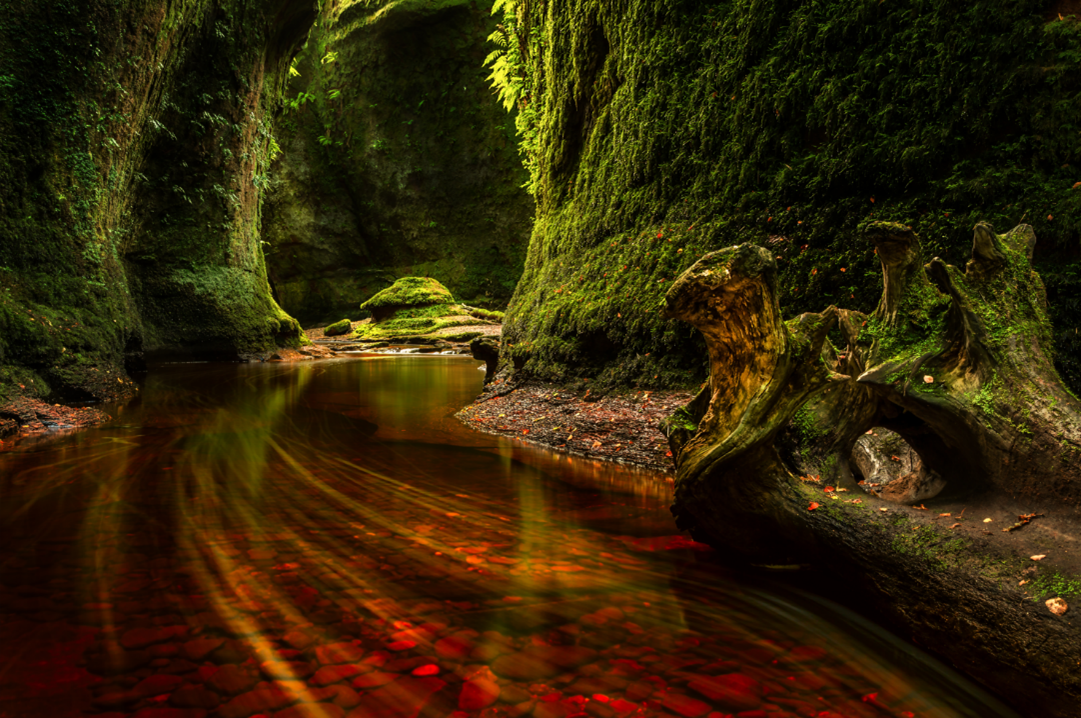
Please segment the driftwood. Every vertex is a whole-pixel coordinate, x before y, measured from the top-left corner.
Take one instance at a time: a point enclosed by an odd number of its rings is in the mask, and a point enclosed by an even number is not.
[[[756,564],[819,563],[866,587],[893,620],[1019,705],[1050,711],[1042,715],[1081,716],[1081,679],[1069,672],[1081,662],[1079,634],[1060,619],[1046,620],[1019,591],[1004,591],[1002,581],[981,575],[976,561],[959,560],[948,578],[926,558],[897,553],[889,538],[899,529],[888,520],[907,510],[859,490],[852,450],[874,427],[896,431],[919,457],[908,481],[942,500],[996,495],[1074,509],[1081,506],[1081,405],[1061,384],[1050,358],[1052,340],[1043,285],[1029,263],[1036,236],[1027,224],[998,236],[984,223],[975,228],[972,256],[963,271],[936,258],[925,265],[916,233],[901,225],[876,222],[867,232],[882,265],[884,289],[877,309],[869,315],[834,307],[785,321],[779,307],[776,262],[768,250],[745,244],[707,254],[675,282],[666,297],[668,315],[691,323],[703,333],[710,354],[711,380],[701,396],[665,426],[678,465],[674,512],[678,525],[699,539]],[[847,499],[829,501],[817,511],[823,483],[848,490]],[[834,329],[845,345],[839,349],[827,338]],[[1042,641],[1039,657],[1032,654],[1029,640]],[[821,484],[800,480],[813,472]]]

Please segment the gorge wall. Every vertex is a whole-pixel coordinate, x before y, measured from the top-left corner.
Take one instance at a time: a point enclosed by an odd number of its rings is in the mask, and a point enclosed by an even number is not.
[[[531,376],[566,381],[589,379],[591,385],[687,386],[706,378],[706,353],[695,329],[661,316],[661,300],[673,280],[707,251],[748,241],[770,248],[778,263],[783,306],[792,314],[836,305],[870,312],[878,298],[878,261],[858,233],[868,221],[885,220],[909,225],[921,236],[928,256],[956,262],[967,256],[974,224],[984,219],[1003,231],[1025,220],[1041,239],[1036,264],[1047,284],[1057,335],[1057,364],[1067,381],[1081,388],[1081,364],[1077,363],[1081,181],[1081,135],[1075,121],[1081,106],[1081,28],[1068,3],[1000,0],[975,6],[925,2],[773,0],[699,3],[682,0],[584,0],[570,4],[520,0],[505,4],[504,26],[514,29],[501,89],[516,106],[537,208],[529,255],[504,328],[504,356]]]
[[[274,130],[282,151],[274,166],[264,223],[269,276],[280,304],[306,325],[326,323],[346,317],[360,318],[359,304],[403,276],[429,276],[442,282],[463,302],[502,309],[510,298],[522,269],[533,213],[533,200],[521,187],[528,178],[519,159],[513,122],[491,94],[484,61],[491,48],[486,40],[495,28],[491,0],[472,2],[464,0],[368,2],[326,1],[306,49],[297,57],[283,112]]]
[[[19,393],[56,399],[109,399],[130,395],[135,386],[124,372],[149,352],[229,358],[301,341],[299,325],[271,299],[260,242],[261,200],[269,164],[270,114],[280,99],[291,59],[304,42],[318,10],[315,0],[3,0],[0,4],[0,398]]]

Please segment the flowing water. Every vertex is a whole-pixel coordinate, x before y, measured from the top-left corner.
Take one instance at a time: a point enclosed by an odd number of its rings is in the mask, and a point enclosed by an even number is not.
[[[1010,716],[1014,714],[939,663],[827,600],[730,575],[711,550],[676,533],[668,511],[673,483],[663,475],[566,456],[471,431],[452,417],[480,391],[483,373],[466,357],[364,357],[305,364],[190,364],[158,366],[147,378],[139,401],[108,409],[116,419],[104,427],[8,449],[0,460],[0,718],[60,718],[96,714],[116,718],[331,718],[636,716],[782,718]]]

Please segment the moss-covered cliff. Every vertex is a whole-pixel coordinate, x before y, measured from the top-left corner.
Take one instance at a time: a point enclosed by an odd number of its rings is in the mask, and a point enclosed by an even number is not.
[[[317,10],[314,0],[0,0],[0,398],[18,391],[65,398],[112,398],[132,391],[123,364],[145,352],[188,352],[231,357],[300,341],[299,326],[271,298],[260,245],[261,199],[270,142],[268,110],[277,106],[293,55],[304,41]]]
[[[267,258],[271,282],[283,307],[303,322],[316,323],[356,313],[357,305],[402,276],[429,276],[442,282],[464,302],[503,307],[513,292],[525,255],[534,202],[521,187],[527,179],[518,158],[513,124],[490,93],[482,65],[487,53],[486,39],[495,27],[490,0],[404,0],[376,2],[337,0],[326,2],[308,45],[296,63],[286,108],[275,129],[284,154],[275,162],[266,217]]]
[[[878,296],[875,258],[865,253],[856,228],[872,219],[910,224],[923,238],[928,255],[958,261],[967,254],[973,224],[982,219],[1003,227],[1029,222],[1042,240],[1037,265],[1046,276],[1059,337],[1058,367],[1079,387],[1081,372],[1069,349],[1079,323],[1077,254],[1081,215],[1081,137],[1076,119],[1081,111],[1081,23],[1047,0],[1003,0],[974,4],[906,0],[901,2],[817,0],[738,0],[706,3],[683,0],[586,0],[570,3],[507,2],[506,26],[514,29],[503,88],[518,108],[538,214],[522,281],[511,305],[504,333],[506,349],[525,370],[550,378],[599,377],[604,382],[672,386],[705,378],[705,351],[692,329],[661,317],[659,304],[671,281],[707,251],[748,241],[768,247],[778,259],[784,306],[794,313],[832,303],[869,312]]]

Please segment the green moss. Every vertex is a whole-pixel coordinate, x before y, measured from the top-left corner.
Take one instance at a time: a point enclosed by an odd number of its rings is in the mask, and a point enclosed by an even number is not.
[[[335,336],[347,334],[352,330],[352,321],[346,318],[325,327],[324,332],[325,336]]]
[[[331,322],[399,276],[429,276],[439,280],[463,301],[488,308],[505,308],[522,271],[534,202],[521,187],[528,177],[519,162],[513,122],[486,88],[481,64],[486,53],[485,39],[496,27],[491,0],[391,1],[367,2],[344,0],[323,4],[320,19],[296,65],[284,111],[275,130],[284,153],[275,166],[265,225],[270,275],[284,306],[309,325]]]
[[[1033,579],[1028,587],[1033,596],[1037,600],[1042,600],[1053,597],[1065,598],[1081,597],[1081,581],[1077,577],[1068,575],[1052,570],[1045,570]]]
[[[61,397],[112,398],[128,383],[121,377],[126,357],[146,350],[203,352],[227,357],[302,342],[298,326],[271,298],[258,237],[261,185],[269,143],[263,112],[279,96],[286,55],[305,30],[305,18],[297,16],[283,29],[261,4],[244,0],[181,0],[162,12],[160,5],[133,0],[91,4],[64,0],[0,1],[0,237],[1,315],[0,364],[41,374]],[[25,331],[23,316],[43,317],[49,331]]]
[[[436,280],[424,277],[405,277],[398,280],[390,287],[380,292],[362,304],[360,308],[368,310],[390,307],[423,307],[429,305],[443,305],[453,303],[454,299],[449,290]]]
[[[520,58],[509,74],[522,78],[518,104],[534,113],[523,132],[538,214],[524,275],[508,314],[505,337],[534,347],[526,369],[548,376],[598,376],[625,363],[621,381],[665,384],[703,376],[702,351],[691,332],[661,317],[658,304],[672,278],[707,251],[747,241],[769,247],[777,258],[782,306],[794,314],[832,304],[871,312],[881,290],[879,263],[861,233],[866,221],[889,221],[912,227],[923,239],[925,254],[963,265],[977,220],[1009,228],[1025,216],[1048,251],[1068,251],[1081,233],[1081,193],[1073,189],[1081,147],[1068,119],[1080,112],[1081,26],[1072,20],[1044,22],[1044,2],[1000,0],[985,5],[818,2],[736,2],[706,5],[673,0],[589,1],[558,6],[515,3],[513,17]],[[915,346],[935,333],[927,301],[912,308],[905,346]],[[630,362],[650,351],[673,359],[667,371],[634,372]],[[583,334],[596,337],[589,347],[574,340]]]

